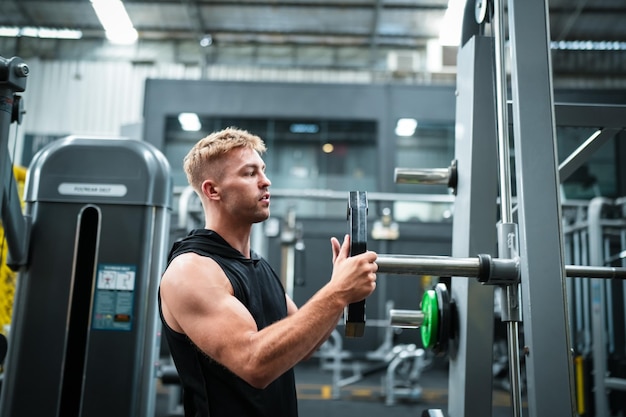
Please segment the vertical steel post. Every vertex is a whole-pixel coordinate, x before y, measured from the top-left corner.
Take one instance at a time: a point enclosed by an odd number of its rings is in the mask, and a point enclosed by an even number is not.
[[[503,21],[504,13],[504,0],[494,0],[494,15],[492,21],[494,26],[495,60],[498,148],[500,195],[500,220],[498,238],[499,257],[510,258],[517,256],[517,227],[513,222],[511,200],[511,185],[508,122],[507,111],[508,113],[505,60],[505,33]],[[519,324],[521,320],[519,300],[519,284],[503,287],[501,293],[502,321],[506,322],[509,365],[509,375],[511,386],[511,394],[514,417],[522,417],[522,395],[519,344]]]
[[[593,386],[595,410],[595,416],[609,416],[608,394],[605,379],[607,375],[607,327],[605,321],[607,296],[604,289],[605,279],[590,279],[591,293],[591,322],[593,369]],[[611,200],[600,197],[596,197],[590,201],[588,213],[589,265],[602,266],[604,262],[603,255],[603,230],[601,221],[602,209],[605,205],[609,204]]]
[[[559,192],[559,185],[551,66],[550,37],[547,0],[509,1],[509,31],[511,51],[511,78],[517,195],[520,230],[521,285],[526,363],[528,409],[531,416],[573,416],[575,411],[573,369],[569,332],[567,321],[563,242]]]
[[[455,157],[458,162],[458,179],[453,226],[453,238],[452,256],[459,257],[475,256],[481,253],[494,253],[496,248],[495,227],[497,219],[497,166],[493,66],[493,43],[491,38],[474,36],[463,45],[458,56],[455,148]],[[452,277],[451,298],[455,301],[458,318],[458,328],[450,343],[449,390],[448,414],[456,417],[469,416],[488,417],[492,415],[492,373],[494,318],[494,287],[483,285],[473,279]]]

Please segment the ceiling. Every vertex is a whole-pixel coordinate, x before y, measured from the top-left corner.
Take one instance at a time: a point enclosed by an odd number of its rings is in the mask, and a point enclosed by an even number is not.
[[[117,59],[139,62],[173,61],[189,64],[215,64],[319,68],[379,70],[390,70],[390,65],[402,65],[408,72],[429,70],[426,60],[439,33],[448,0],[151,0],[123,0],[129,15],[139,33],[139,42],[131,47],[113,47],[106,42],[102,28],[88,0],[1,0],[0,5],[0,26],[25,26],[80,29],[84,32],[82,40],[58,40],[27,38],[0,38],[0,55],[27,58],[88,60]],[[553,50],[554,77],[606,80],[625,80],[626,67],[626,0],[549,0],[551,37],[553,41],[593,41],[607,50]],[[199,42],[203,38],[211,40],[210,45],[202,47]],[[614,50],[616,42],[621,42],[622,50]]]

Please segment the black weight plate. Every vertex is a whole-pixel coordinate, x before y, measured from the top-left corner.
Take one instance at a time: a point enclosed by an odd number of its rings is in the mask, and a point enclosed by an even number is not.
[[[442,355],[447,353],[449,340],[451,331],[451,317],[450,296],[445,284],[439,282],[435,288],[439,309],[439,335],[437,344],[433,350],[438,354]]]
[[[367,212],[368,208],[366,192],[360,191],[351,191],[349,195],[348,206],[348,218],[350,237],[350,256],[364,253],[367,249]],[[346,309],[344,313],[345,335],[348,337],[363,337],[365,326],[365,300],[350,304]]]

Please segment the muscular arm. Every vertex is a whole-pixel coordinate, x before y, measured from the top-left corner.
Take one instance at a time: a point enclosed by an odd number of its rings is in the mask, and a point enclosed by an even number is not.
[[[335,327],[344,307],[349,303],[362,300],[375,289],[376,255],[372,252],[348,258],[349,242],[347,238],[339,251],[337,241],[333,242],[334,261],[333,274],[330,282],[323,287],[305,304],[294,312],[295,305],[290,306],[292,313],[285,318],[259,331],[253,318],[245,307],[233,295],[232,287],[220,267],[211,259],[191,254],[180,255],[170,265],[161,282],[161,292],[163,312],[167,322],[173,329],[185,334],[204,352],[255,387],[263,388],[297,363],[308,356],[325,340]]]
[[[321,339],[319,343],[302,359],[306,360],[313,356],[323,343],[328,340],[328,339],[336,327],[334,325]],[[294,302],[287,296],[288,315],[294,314],[298,309]],[[337,316],[335,324],[338,322],[342,315],[343,309]]]

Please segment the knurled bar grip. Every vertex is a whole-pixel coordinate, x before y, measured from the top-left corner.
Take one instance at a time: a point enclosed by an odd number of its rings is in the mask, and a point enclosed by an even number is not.
[[[368,208],[366,192],[360,191],[351,191],[349,195],[347,215],[348,219],[350,236],[350,256],[352,256],[363,253],[367,250],[367,212]],[[361,301],[349,304],[344,311],[345,337],[363,337],[365,326],[365,299]]]

